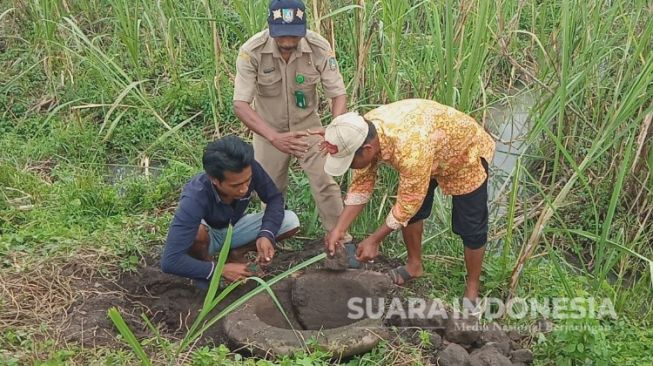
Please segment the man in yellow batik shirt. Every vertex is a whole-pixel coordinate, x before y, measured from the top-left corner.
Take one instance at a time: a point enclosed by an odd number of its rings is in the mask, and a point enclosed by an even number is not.
[[[443,193],[453,196],[452,221],[453,231],[462,238],[468,278],[464,298],[477,301],[480,284],[480,276],[488,229],[487,185],[488,173],[488,162],[492,160],[495,144],[490,135],[471,117],[450,107],[429,100],[408,99],[379,107],[362,116],[352,111],[335,118],[324,132],[324,148],[328,153],[324,168],[326,173],[333,176],[343,175],[349,168],[354,169],[353,179],[345,199],[345,208],[336,225],[325,240],[327,251],[332,254],[353,221],[362,211],[372,195],[378,166],[384,162],[399,171],[399,183],[396,201],[382,226],[358,244],[357,259],[364,262],[372,260],[378,255],[381,241],[393,231],[401,228],[408,255],[407,264],[391,271],[390,275],[394,282],[400,285],[411,279],[422,275],[421,245],[425,218],[430,216],[435,188],[439,186]]]

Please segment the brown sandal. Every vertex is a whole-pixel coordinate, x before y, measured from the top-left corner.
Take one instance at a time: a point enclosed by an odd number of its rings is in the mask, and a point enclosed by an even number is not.
[[[406,266],[400,266],[396,268],[389,271],[388,274],[394,284],[400,286],[404,285],[415,277],[411,276],[409,272],[407,271]],[[398,282],[400,278],[404,282],[400,283]]]

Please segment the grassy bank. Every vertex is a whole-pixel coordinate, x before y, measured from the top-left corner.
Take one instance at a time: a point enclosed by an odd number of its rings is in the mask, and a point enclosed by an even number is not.
[[[475,1],[328,1],[308,2],[310,25],[334,44],[350,98],[350,107],[366,111],[374,105],[407,97],[430,98],[459,108],[485,123],[491,107],[512,101],[510,90],[517,86],[536,94],[526,150],[495,201],[505,207],[506,215],[494,219],[484,275],[485,294],[499,297],[590,296],[611,299],[620,318],[606,330],[549,333],[534,339],[539,363],[552,364],[589,359],[598,364],[648,364],[652,345],[653,297],[653,126],[653,10],[647,1]],[[74,260],[82,253],[95,253],[83,264],[111,275],[136,267],[142,256],[160,250],[180,189],[189,176],[200,170],[200,153],[206,142],[230,132],[250,137],[230,108],[237,47],[265,25],[267,1],[29,0],[0,2],[0,277],[5,285],[0,300],[0,362],[70,359],[83,364],[90,359],[128,362],[130,356],[122,350],[81,349],[59,343],[53,316],[62,310],[54,299],[48,311],[43,310],[46,286],[31,286],[30,278],[40,270],[47,279],[51,264]],[[425,237],[426,277],[418,282],[436,296],[447,298],[463,293],[464,272],[461,241],[449,231],[449,199],[439,196]],[[376,227],[392,204],[397,180],[392,172],[384,171],[374,201],[352,230],[358,238]],[[299,212],[306,238],[322,235],[304,174],[293,170],[288,205]],[[405,256],[399,237],[383,244],[386,255]],[[198,350],[197,360],[221,357],[223,349]],[[116,180],[116,167],[135,172]],[[599,325],[594,319],[581,319],[580,324]],[[369,364],[383,359],[382,348]],[[330,120],[324,103],[324,122]]]

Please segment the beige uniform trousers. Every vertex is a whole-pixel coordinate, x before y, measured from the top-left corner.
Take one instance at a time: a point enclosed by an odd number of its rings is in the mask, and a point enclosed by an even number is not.
[[[323,227],[328,231],[334,228],[343,209],[343,200],[340,188],[333,178],[324,172],[325,154],[319,150],[319,138],[313,136],[306,138],[310,145],[309,151],[302,158],[298,158],[298,162],[308,177],[310,185],[311,193],[315,201]],[[288,170],[291,156],[278,150],[264,138],[255,134],[254,143],[255,159],[259,162],[275,183],[280,191],[286,196],[288,184]]]

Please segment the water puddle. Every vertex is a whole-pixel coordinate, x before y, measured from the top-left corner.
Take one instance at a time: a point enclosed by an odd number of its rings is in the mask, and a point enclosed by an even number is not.
[[[128,164],[109,164],[107,167],[107,172],[105,178],[106,184],[113,186],[117,189],[119,196],[123,196],[126,194],[128,185],[136,180],[141,181],[143,180],[148,181],[155,179],[161,175],[164,167],[161,165],[150,165],[149,161],[145,161],[147,163],[138,165]]]
[[[526,138],[531,127],[530,112],[536,101],[535,93],[525,90],[521,90],[508,96],[504,102],[488,108],[488,115],[486,121],[486,126],[492,133],[496,139],[496,150],[492,165],[492,177],[488,189],[490,206],[497,218],[504,215],[508,194],[511,188],[511,181],[518,159],[526,150]]]
[[[148,161],[147,164],[134,165],[126,164],[110,164],[107,168],[108,170],[106,178],[107,184],[114,185],[118,185],[123,182],[132,178],[141,177],[147,179],[152,179],[158,177],[161,173],[163,169],[163,166],[157,165],[150,165]]]

